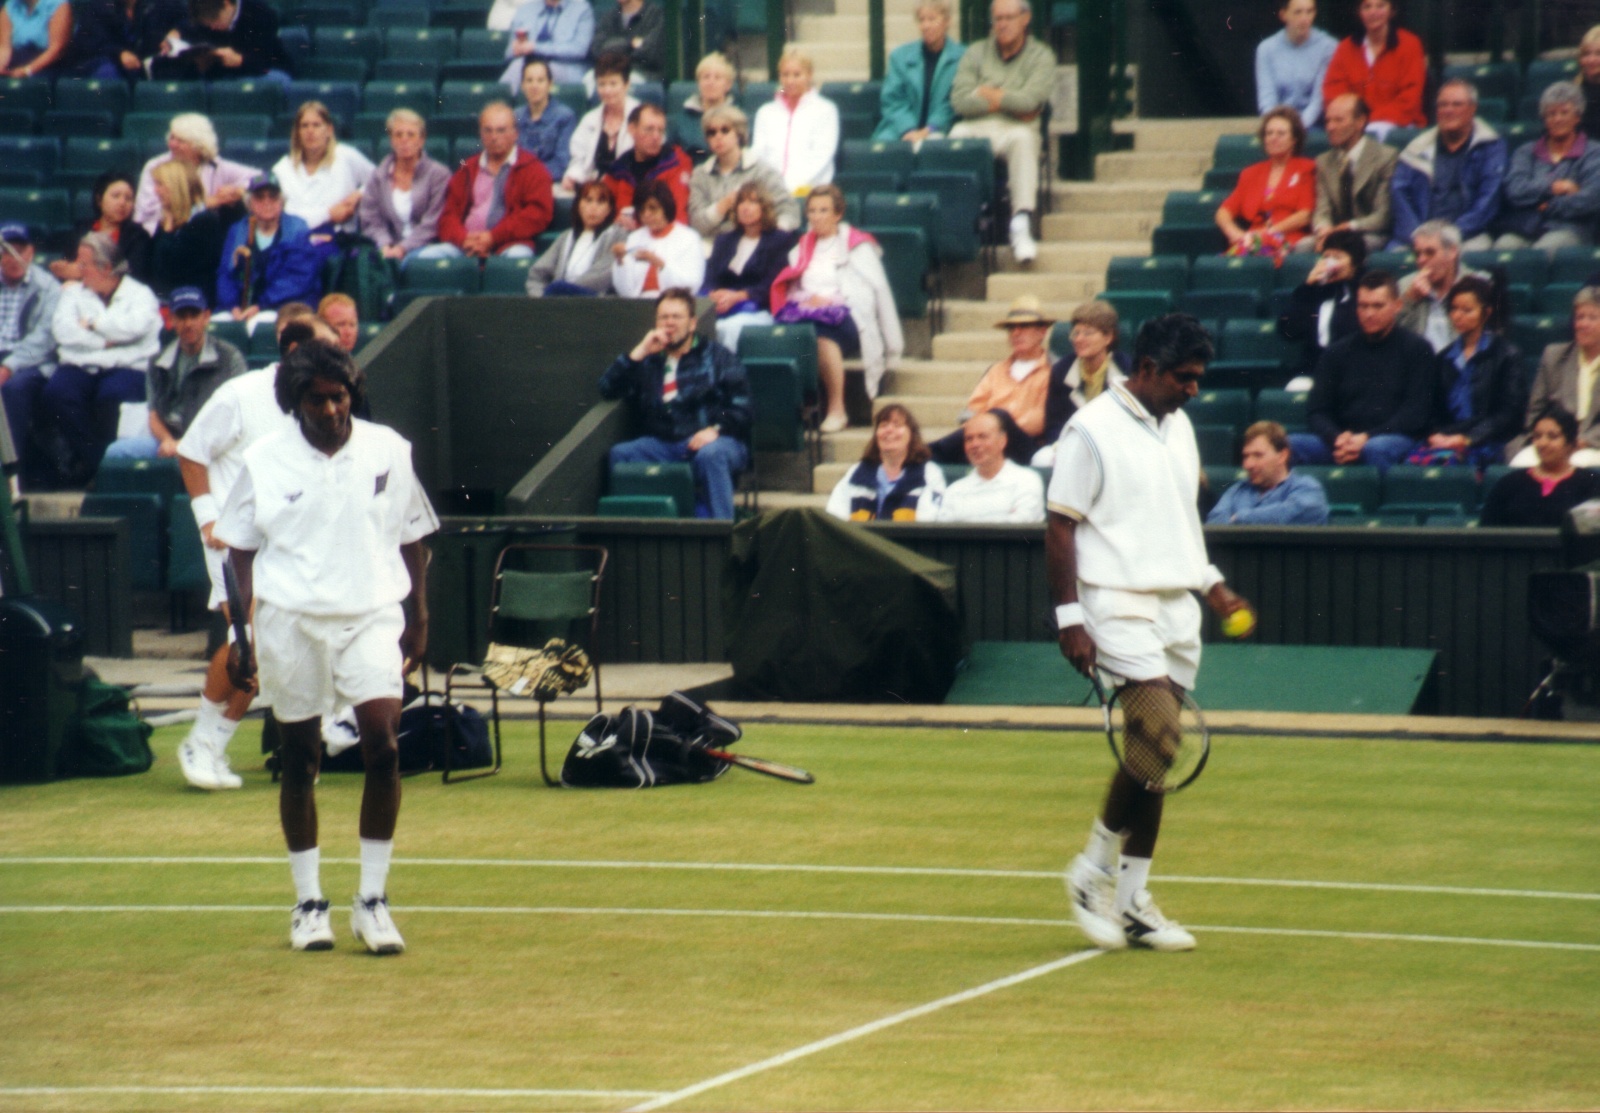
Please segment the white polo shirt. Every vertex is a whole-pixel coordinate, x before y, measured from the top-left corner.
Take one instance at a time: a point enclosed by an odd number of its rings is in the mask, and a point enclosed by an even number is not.
[[[401,602],[410,594],[411,582],[398,548],[437,531],[438,520],[412,469],[410,444],[392,429],[356,419],[347,445],[330,457],[307,443],[297,424],[264,437],[245,451],[244,466],[213,532],[233,548],[256,551],[253,579],[256,597],[279,608],[318,616],[358,616]]]
[[[1078,580],[1089,585],[1141,592],[1209,589],[1224,578],[1209,562],[1197,506],[1200,461],[1191,423],[1181,409],[1158,422],[1119,381],[1073,415],[1059,441],[1048,494],[1048,508],[1077,520],[1076,547]]]
[[[274,393],[277,363],[232,379],[217,388],[193,420],[178,446],[179,456],[207,467],[211,494],[219,511],[224,505],[243,468],[245,451],[259,439],[281,429],[294,427],[294,418],[279,408]]]
[[[1044,519],[1044,483],[1036,472],[1007,459],[995,476],[986,480],[975,470],[946,487],[937,519],[942,522],[986,523],[1041,523]]]

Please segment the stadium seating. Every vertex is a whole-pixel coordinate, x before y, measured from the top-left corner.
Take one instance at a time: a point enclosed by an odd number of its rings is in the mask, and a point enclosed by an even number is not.
[[[677,518],[691,518],[695,516],[695,496],[693,472],[689,464],[624,463],[609,468],[609,495],[667,497],[673,500]]]
[[[1107,289],[1111,291],[1152,291],[1163,292],[1170,298],[1175,298],[1187,288],[1189,277],[1189,260],[1184,256],[1155,254],[1147,257],[1118,257],[1111,260],[1107,272]]]
[[[839,169],[854,172],[869,172],[893,174],[897,182],[896,189],[916,167],[917,157],[911,144],[897,141],[844,140],[841,144],[838,160]]]

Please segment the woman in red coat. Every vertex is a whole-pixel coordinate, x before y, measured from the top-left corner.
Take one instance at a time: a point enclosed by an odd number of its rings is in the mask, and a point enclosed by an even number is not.
[[[1315,162],[1301,156],[1307,134],[1297,110],[1281,105],[1264,115],[1258,135],[1267,159],[1243,169],[1235,189],[1216,212],[1216,222],[1229,241],[1229,254],[1282,254],[1300,240],[1310,224],[1315,202]]]
[[[1366,32],[1339,41],[1324,78],[1323,104],[1344,93],[1358,94],[1369,108],[1369,130],[1381,135],[1396,126],[1425,127],[1426,121],[1422,103],[1427,60],[1419,37],[1394,25],[1396,10],[1391,0],[1361,0],[1359,16]]]

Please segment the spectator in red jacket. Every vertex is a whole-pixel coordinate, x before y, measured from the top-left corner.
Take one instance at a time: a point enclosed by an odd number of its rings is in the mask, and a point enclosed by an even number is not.
[[[604,176],[604,180],[616,200],[618,224],[632,231],[639,226],[634,210],[633,197],[646,182],[660,180],[669,187],[677,204],[678,223],[689,224],[689,184],[694,165],[681,147],[667,144],[667,122],[665,112],[658,106],[645,101],[633,109],[628,118],[627,127],[632,143],[632,151],[618,156]]]
[[[1263,254],[1279,256],[1291,249],[1308,231],[1315,203],[1316,163],[1302,156],[1307,133],[1297,109],[1281,105],[1267,112],[1257,134],[1267,158],[1242,170],[1236,188],[1217,210],[1215,220],[1229,242],[1229,253],[1241,255]]]
[[[553,182],[547,169],[535,155],[518,147],[514,113],[509,105],[496,101],[480,112],[481,153],[463,161],[450,180],[438,226],[439,243],[418,249],[417,258],[485,257],[496,255],[533,258],[535,238],[549,226],[553,213]]]
[[[1323,104],[1344,93],[1358,94],[1371,110],[1368,131],[1381,139],[1395,126],[1423,127],[1427,124],[1422,104],[1427,62],[1419,37],[1395,26],[1396,8],[1392,0],[1361,0],[1359,15],[1365,31],[1340,41],[1330,62],[1323,86]]]

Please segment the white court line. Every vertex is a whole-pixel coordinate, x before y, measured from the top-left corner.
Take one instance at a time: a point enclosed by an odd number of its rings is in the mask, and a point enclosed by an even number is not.
[[[654,1098],[631,1108],[627,1113],[645,1113],[830,1049],[891,1027],[1081,963],[1105,953],[1098,950],[1087,950],[908,1009],[850,1029]]]
[[[601,1100],[661,1097],[663,1092],[650,1090],[514,1089],[391,1087],[253,1086],[146,1086],[126,1085],[122,1086],[70,1086],[0,1087],[0,1096],[69,1096],[99,1094],[158,1095],[276,1095],[311,1096],[321,1095],[498,1098],[548,1097],[553,1098],[589,1098]]]
[[[396,858],[393,864],[413,867],[598,869],[730,872],[782,872],[895,876],[939,876],[1058,881],[1061,871],[920,867],[799,864],[547,859],[492,859]],[[1151,880],[1161,883],[1292,888],[1585,901],[1600,901],[1600,893],[1293,879],[1240,878],[1214,876],[1154,875]],[[42,857],[0,856],[0,865],[284,865],[281,856],[64,856]],[[332,865],[359,865],[359,859],[323,857],[321,862]]]
[[[566,906],[397,906],[393,909],[401,914],[536,916],[579,916],[852,921],[997,926],[1075,928],[1072,920],[907,913],[754,909],[645,908]],[[1191,925],[1195,930],[1237,934],[1493,946],[1600,953],[1600,944],[1416,934],[1241,926]],[[284,912],[284,905],[0,905],[0,914],[256,914]]]

